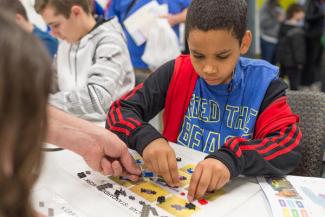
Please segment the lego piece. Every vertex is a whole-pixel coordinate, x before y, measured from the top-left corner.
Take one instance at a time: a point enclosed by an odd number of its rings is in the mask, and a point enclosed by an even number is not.
[[[126,191],[121,188],[120,189],[120,194],[125,197],[126,197]]]
[[[90,175],[92,173],[89,171],[84,172],[88,175]]]
[[[140,206],[141,205],[145,205],[145,202],[143,201],[139,201]]]
[[[153,172],[145,171],[142,173],[143,178],[144,177],[148,177],[146,178],[153,177],[154,177],[154,173]]]
[[[157,202],[160,204],[165,202],[165,196],[160,196],[157,198]]]
[[[135,197],[131,195],[129,197],[130,200],[135,200]]]
[[[140,217],[149,217],[150,211],[150,205],[146,205],[144,204],[142,208],[141,215]]]
[[[204,205],[208,204],[208,201],[204,199],[201,199],[197,201],[202,205]]]
[[[191,209],[195,210],[196,206],[192,203],[186,203],[185,206],[187,209]]]
[[[182,160],[182,158],[180,157],[176,157],[176,161],[179,162],[183,161]]]
[[[178,204],[174,204],[172,205],[170,206],[178,211],[182,211],[180,210],[186,209],[184,207]]]
[[[181,176],[178,178],[182,181],[187,180],[187,177],[183,176]]]
[[[113,184],[109,183],[107,183],[106,185],[105,183],[105,188],[113,188]]]
[[[194,172],[193,169],[194,168],[190,168],[186,170],[188,171],[187,172],[191,174]]]
[[[155,207],[151,207],[150,205],[150,209],[153,215],[155,216],[159,216],[159,215]]]
[[[182,195],[180,196],[185,196],[185,193],[183,192],[179,193]]]
[[[77,174],[80,179],[87,177],[85,176],[87,175],[83,172],[81,172]]]
[[[48,211],[48,215],[49,217],[53,217],[54,215],[54,209],[53,208],[49,208]]]
[[[136,162],[136,164],[141,164],[143,162],[139,159],[137,159]]]
[[[114,186],[110,183],[108,183],[101,185],[97,186],[97,188],[100,192],[101,191],[107,188],[111,188]]]
[[[141,193],[153,194],[154,195],[158,192],[155,191],[150,189],[141,188]]]
[[[104,185],[100,185],[96,187],[99,191],[101,191],[105,189],[105,186]]]
[[[115,196],[118,200],[118,198],[120,195],[120,191],[118,190],[117,189],[114,193]]]

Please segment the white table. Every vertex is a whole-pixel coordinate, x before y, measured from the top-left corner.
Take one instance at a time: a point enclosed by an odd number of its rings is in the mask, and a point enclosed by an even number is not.
[[[82,212],[85,216],[92,217],[105,217],[109,216],[128,217],[128,212],[120,208],[113,203],[110,202],[99,197],[100,192],[97,192],[87,188],[74,177],[64,171],[64,168],[71,163],[75,163],[77,161],[84,163],[81,157],[67,150],[56,152],[48,152],[45,154],[44,163],[42,174],[37,183],[35,188],[45,188],[55,193],[66,201],[72,207]],[[263,192],[260,190],[248,200],[228,215],[228,217],[241,217],[245,216],[256,217],[272,217],[270,210]],[[182,155],[192,159],[195,162],[202,160],[205,154],[177,145],[173,145],[177,153],[182,153]],[[256,182],[256,179],[247,179],[248,182]]]

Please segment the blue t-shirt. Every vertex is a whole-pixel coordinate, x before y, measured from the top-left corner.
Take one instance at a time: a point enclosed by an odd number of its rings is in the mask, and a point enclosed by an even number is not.
[[[58,44],[58,40],[50,35],[48,32],[44,32],[35,26],[32,33],[41,40],[47,49],[51,57],[53,58],[57,52]]]
[[[231,82],[228,84],[214,85],[216,86],[209,85],[201,78],[198,79],[183,122],[182,127],[178,136],[177,143],[190,148],[211,154],[215,152],[231,137],[239,137],[251,139],[253,135],[255,125],[260,107],[270,83],[277,77],[278,72],[278,68],[264,61],[240,58]]]
[[[140,8],[152,0],[137,0],[126,16],[126,12],[128,8],[132,1],[133,0],[112,0],[111,3],[108,14],[108,17],[117,16],[121,24],[129,16]],[[147,69],[148,67],[142,60],[141,58],[144,52],[145,44],[141,45],[142,46],[137,46],[128,32],[123,28],[127,39],[128,47],[130,53],[133,66],[138,69]],[[181,12],[189,6],[191,0],[156,0],[160,4],[168,4],[168,9],[170,14],[177,14]],[[173,28],[177,35],[179,36],[179,24]]]

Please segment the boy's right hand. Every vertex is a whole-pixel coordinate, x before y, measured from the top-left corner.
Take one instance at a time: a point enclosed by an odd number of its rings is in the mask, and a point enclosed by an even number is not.
[[[169,144],[165,139],[160,138],[153,141],[144,149],[143,154],[144,163],[145,163],[149,170],[163,177],[169,186],[176,187],[180,185],[180,183],[177,165],[175,152],[174,151]]]

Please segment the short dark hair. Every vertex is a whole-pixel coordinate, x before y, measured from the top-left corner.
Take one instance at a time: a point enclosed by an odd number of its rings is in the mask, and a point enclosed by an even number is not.
[[[299,4],[294,3],[292,4],[288,7],[288,8],[286,12],[286,19],[291,19],[294,15],[295,14],[300,12],[304,12],[304,8]]]
[[[21,4],[20,0],[0,0],[0,8],[4,8],[6,10],[10,10],[8,11],[12,12],[16,14],[19,14],[25,18],[27,21],[28,19],[28,18],[26,10],[22,3]]]
[[[238,39],[240,43],[247,29],[247,5],[246,0],[193,0],[191,4],[188,9],[186,21],[186,28],[185,32],[187,39],[191,30],[196,29],[204,31],[215,30],[226,30],[230,32]]]
[[[57,14],[62,14],[64,17],[69,18],[71,14],[71,8],[75,5],[77,5],[81,7],[87,14],[91,14],[91,0],[35,0],[35,4],[34,7],[37,13],[42,13],[44,9],[48,6],[50,6],[54,8],[56,10]]]

